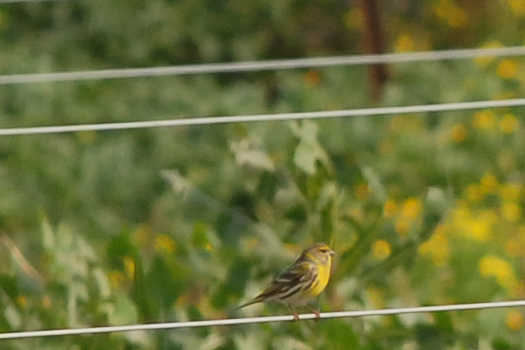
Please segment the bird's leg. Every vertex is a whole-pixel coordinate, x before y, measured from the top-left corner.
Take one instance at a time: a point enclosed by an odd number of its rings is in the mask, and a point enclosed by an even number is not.
[[[320,315],[319,311],[312,307],[313,306],[308,305],[308,306],[313,313],[315,314],[316,318],[316,319],[320,319]]]

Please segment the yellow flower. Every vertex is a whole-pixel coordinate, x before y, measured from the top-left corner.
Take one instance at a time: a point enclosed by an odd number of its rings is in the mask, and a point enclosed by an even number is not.
[[[512,133],[518,129],[520,125],[520,121],[512,114],[509,113],[504,115],[500,122],[500,128],[503,133],[508,134]]]
[[[465,226],[466,230],[465,234],[466,233],[469,237],[479,241],[487,241],[491,234],[491,229],[487,220],[483,219],[472,219],[467,221]]]
[[[401,209],[401,215],[406,218],[409,219],[413,219],[417,218],[421,214],[422,208],[422,203],[420,199],[416,198],[408,198],[403,204],[403,205]]]
[[[380,309],[384,307],[384,300],[381,294],[381,290],[375,287],[371,286],[366,289],[366,293],[367,299],[369,299],[372,305],[375,309]]]
[[[499,64],[497,69],[497,73],[501,78],[506,79],[512,79],[516,77],[516,74],[519,68],[519,67],[516,61],[512,59],[503,59]]]
[[[414,51],[415,49],[415,43],[413,39],[409,34],[405,33],[399,36],[396,41],[394,50],[397,52],[403,52]]]
[[[461,27],[465,25],[467,21],[467,17],[465,12],[463,9],[456,5],[456,3],[450,0],[439,0],[434,6],[434,11],[438,18],[445,22],[452,27]]]
[[[454,220],[458,220],[462,218],[466,217],[470,215],[470,210],[468,205],[466,201],[460,200],[456,200],[455,203],[455,207],[452,212]]]
[[[127,277],[130,278],[134,278],[135,274],[135,263],[132,257],[127,256],[123,258],[125,272]]]
[[[494,277],[500,286],[511,292],[515,291],[518,283],[514,270],[512,266],[508,261],[496,256],[492,255],[487,255],[480,260],[479,265],[479,270],[482,276],[487,277]]]
[[[503,216],[506,220],[510,222],[514,222],[518,221],[521,216],[521,209],[519,205],[513,202],[508,202],[510,203],[504,203],[502,207],[502,212]]]
[[[389,242],[381,239],[382,240],[377,240],[373,243],[372,248],[372,254],[375,259],[382,260],[390,256],[392,250],[391,246]]]
[[[28,302],[27,303],[27,298],[23,295],[18,295],[16,299],[16,303],[19,307],[23,309],[27,308]]]
[[[466,238],[483,242],[488,240],[492,235],[492,225],[497,220],[497,216],[493,212],[488,210],[477,213],[473,213],[465,207],[455,208],[452,214],[452,223],[459,234]]]
[[[405,237],[410,227],[410,224],[407,219],[400,217],[395,223],[395,229],[398,234],[399,235],[403,237],[404,235]]]
[[[427,256],[438,266],[445,264],[448,260],[450,255],[450,249],[449,238],[445,233],[445,229],[443,225],[439,225],[436,229],[432,236],[425,242],[419,246],[418,251],[420,255]]]
[[[496,123],[496,117],[495,113],[491,110],[481,110],[483,111],[479,111],[474,114],[472,123],[475,128],[483,130],[489,130],[494,128]]]
[[[465,126],[461,124],[455,124],[452,130],[451,138],[454,142],[458,143],[463,141],[466,139],[467,135],[467,130]]]
[[[524,320],[522,314],[516,310],[511,310],[507,313],[506,320],[506,324],[509,329],[513,331],[517,331],[523,328],[524,322]]]
[[[478,202],[482,200],[484,198],[484,194],[482,190],[481,191],[481,186],[477,184],[469,184],[466,189],[467,197],[470,201],[474,202]]]
[[[491,193],[495,191],[497,187],[498,183],[498,181],[495,176],[490,173],[486,173],[482,179],[481,182],[481,188],[484,193]]]
[[[420,199],[412,197],[405,200],[401,206],[399,218],[396,220],[395,227],[396,232],[401,236],[405,236],[411,227],[419,218],[422,211],[422,203]]]
[[[155,250],[159,252],[173,253],[175,251],[176,245],[175,243],[170,236],[164,234],[160,234],[155,237],[154,246]]]
[[[505,184],[501,184],[500,191],[500,195],[503,200],[510,201],[515,201],[520,200],[523,192],[523,187],[521,184],[517,183],[503,183]]]
[[[356,191],[356,197],[361,200],[365,199],[368,195],[369,193],[369,189],[367,184],[361,184],[357,186]]]
[[[525,2],[522,0],[509,0],[505,1],[507,2],[511,9],[513,13],[517,16],[525,16]]]
[[[392,217],[395,213],[397,209],[397,207],[396,203],[392,200],[389,199],[385,201],[383,212],[384,212],[385,217]]]

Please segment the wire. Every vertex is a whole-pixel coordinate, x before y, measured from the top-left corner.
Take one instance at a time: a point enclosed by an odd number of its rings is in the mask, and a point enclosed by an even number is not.
[[[348,65],[363,65],[368,64],[425,61],[465,59],[469,58],[482,57],[518,56],[525,55],[525,46],[516,46],[514,47],[464,49],[418,52],[412,53],[397,53],[370,55],[361,55],[277,60],[203,64],[142,68],[118,69],[66,72],[27,74],[0,75],[0,85],[66,81],[95,80],[144,77],[176,75],[202,74],[217,73],[294,69],[320,67]]]
[[[147,121],[112,123],[67,125],[34,127],[12,128],[6,128],[0,129],[0,136],[28,135],[33,134],[46,134],[67,133],[85,131],[119,130],[164,127],[187,126],[235,123],[294,120],[301,119],[315,119],[383,115],[429,112],[435,112],[489,108],[494,108],[518,106],[525,106],[525,98],[523,99],[513,99],[485,101],[464,102],[424,105],[355,109],[345,110],[310,112],[251,115],[245,115],[180,119]]]
[[[91,334],[152,330],[159,330],[191,328],[251,324],[278,322],[294,321],[293,315],[284,315],[282,316],[254,317],[248,318],[224,319],[197,321],[163,323],[116,326],[93,327],[69,329],[46,330],[5,333],[0,333],[0,340],[42,337],[61,336],[87,334]],[[499,308],[520,307],[525,306],[525,300],[490,302],[433,306],[398,308],[373,310],[330,312],[320,314],[320,319],[327,319],[395,315],[434,312],[445,312]],[[316,318],[315,314],[303,314],[298,317],[302,320],[308,320]]]

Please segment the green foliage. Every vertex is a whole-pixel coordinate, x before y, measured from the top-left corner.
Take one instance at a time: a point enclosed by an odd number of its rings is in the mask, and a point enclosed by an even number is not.
[[[239,311],[236,306],[252,297],[295,258],[303,247],[319,240],[329,243],[337,253],[334,276],[318,302],[322,310],[350,310],[523,298],[524,214],[525,131],[519,108],[425,114],[218,125],[0,138],[0,311],[0,332],[208,319],[286,313],[287,309],[274,305],[255,305]],[[86,0],[5,5],[0,7],[1,74],[117,68],[355,53],[364,18],[357,5],[334,1],[161,1],[120,3]],[[0,86],[1,127],[95,123],[358,108],[370,106],[364,67],[330,67],[308,70],[12,85]],[[370,349],[523,349],[523,314],[517,309],[357,318],[169,331],[119,333],[5,341],[1,349]],[[521,44],[523,8],[515,1],[479,4],[466,1],[428,0],[381,3],[388,50],[405,51],[471,45]],[[395,106],[491,99],[522,96],[525,90],[522,58],[455,61],[391,64],[380,106]]]

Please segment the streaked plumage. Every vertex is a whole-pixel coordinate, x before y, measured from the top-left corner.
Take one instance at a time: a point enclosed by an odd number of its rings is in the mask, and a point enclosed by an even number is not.
[[[299,258],[273,281],[267,288],[251,301],[244,304],[239,307],[240,308],[260,302],[278,302],[286,305],[292,310],[295,319],[299,319],[294,308],[298,306],[305,306],[310,301],[316,298],[326,287],[330,279],[334,252],[325,243],[316,243],[302,252]],[[319,317],[318,311],[313,312]]]

